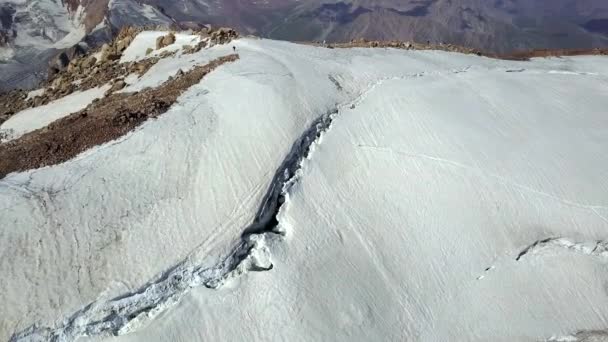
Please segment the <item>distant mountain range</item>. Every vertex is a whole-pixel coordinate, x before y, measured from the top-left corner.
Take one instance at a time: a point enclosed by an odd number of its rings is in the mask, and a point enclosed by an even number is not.
[[[53,0],[5,0],[0,5],[0,89],[32,86],[46,73],[48,60],[65,48],[78,44],[94,46],[108,39],[124,25],[178,25],[184,27],[202,24],[234,27],[242,33],[283,40],[339,42],[359,38],[375,40],[408,40],[420,42],[449,43],[477,48],[485,51],[503,53],[515,50],[546,48],[588,48],[608,46],[608,1],[602,0],[360,0],[335,2],[315,0],[306,1],[296,0]]]
[[[242,31],[270,38],[301,41],[324,40],[329,42],[346,41],[356,38],[366,38],[374,40],[389,40],[393,39],[452,43],[481,49],[485,51],[503,53],[521,49],[550,48],[585,48],[608,46],[608,1],[600,0],[360,0],[335,2],[327,1],[263,0],[247,2],[237,0],[217,1],[189,0],[179,1],[157,0],[145,0],[145,2],[162,9],[164,13],[178,21],[194,21],[201,20],[219,25],[229,25]]]

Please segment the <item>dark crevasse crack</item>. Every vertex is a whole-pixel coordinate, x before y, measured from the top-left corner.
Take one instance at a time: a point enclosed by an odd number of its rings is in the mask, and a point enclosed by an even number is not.
[[[533,243],[525,247],[519,252],[515,258],[515,262],[519,262],[526,258],[534,256],[550,256],[552,251],[563,250],[581,255],[587,256],[598,259],[603,262],[608,261],[608,240],[593,240],[580,242],[564,237],[549,237],[534,241]],[[484,272],[475,279],[479,280],[484,279],[487,273],[495,269],[497,265],[492,265],[485,268]]]
[[[518,255],[515,260],[518,261],[524,256],[535,249],[537,246],[545,244],[556,238],[545,238],[547,239],[538,240],[533,243],[530,245],[526,246],[523,250],[518,253]]]
[[[227,281],[250,271],[264,271],[273,269],[268,244],[277,240],[284,233],[279,226],[277,216],[291,188],[299,180],[298,173],[304,160],[309,157],[312,145],[329,129],[340,108],[353,108],[378,86],[387,81],[423,76],[424,72],[416,74],[385,78],[370,84],[350,102],[339,104],[315,120],[292,145],[290,151],[275,173],[273,180],[262,201],[251,224],[244,229],[240,239],[230,254],[213,267],[207,268],[190,264],[185,260],[165,272],[155,280],[150,282],[135,291],[126,293],[110,300],[96,300],[53,327],[33,325],[11,337],[10,342],[25,341],[73,341],[82,336],[108,336],[125,334],[133,331],[144,325],[161,312],[177,303],[189,289],[196,287],[218,288]]]
[[[553,336],[542,341],[555,342],[597,342],[608,341],[608,328],[603,330],[582,330],[570,335]]]
[[[239,276],[250,271],[267,271],[273,268],[267,243],[279,237],[282,233],[278,227],[277,215],[290,189],[298,180],[297,173],[302,165],[302,161],[309,157],[312,145],[329,129],[338,110],[335,109],[319,117],[293,144],[290,151],[275,173],[273,180],[257,212],[252,224],[245,228],[240,240],[231,253],[218,264],[210,268],[189,264],[185,261],[168,270],[156,280],[147,284],[135,291],[127,293],[107,301],[99,300],[91,303],[64,320],[54,328],[34,325],[12,336],[10,341],[73,341],[82,336],[108,336],[125,334],[138,328],[167,308],[178,302],[183,295],[191,288],[202,286],[209,288],[218,288],[228,280]]]
[[[337,105],[314,121],[292,145],[290,151],[275,173],[273,180],[258,209],[252,223],[245,228],[237,244],[227,256],[214,266],[206,268],[202,266],[193,265],[186,260],[166,271],[157,278],[138,289],[124,294],[109,300],[101,299],[91,303],[52,327],[39,326],[35,324],[11,337],[10,342],[25,341],[73,341],[82,336],[111,336],[126,334],[143,326],[161,312],[179,302],[182,296],[192,288],[203,286],[214,289],[220,287],[227,281],[250,271],[265,271],[273,269],[268,245],[280,239],[284,232],[279,224],[277,216],[291,188],[299,179],[298,172],[301,168],[303,161],[309,157],[312,145],[330,128],[334,119],[341,108],[354,109],[356,105],[365,99],[368,94],[386,81],[414,78],[425,76],[424,72],[380,79],[370,84],[351,101]]]
[[[288,192],[295,178],[297,172],[301,167],[301,162],[309,156],[312,144],[320,138],[323,133],[329,129],[334,117],[338,113],[337,109],[325,114],[315,120],[308,130],[303,133],[300,137],[293,145],[289,153],[275,174],[270,188],[263,199],[262,204],[258,210],[253,223],[244,230],[243,237],[253,234],[260,234],[266,232],[281,233],[275,230],[278,225],[277,216],[279,209],[285,200],[285,196]]]
[[[608,240],[598,240],[583,242],[576,242],[570,239],[561,237],[552,237],[539,240],[524,248],[518,255],[515,260],[519,261],[524,257],[530,254],[538,253],[544,250],[557,249],[563,249],[580,254],[586,255],[599,258],[608,259]]]

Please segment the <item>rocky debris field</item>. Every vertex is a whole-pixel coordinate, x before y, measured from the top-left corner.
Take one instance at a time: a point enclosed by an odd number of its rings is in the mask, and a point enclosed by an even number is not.
[[[436,45],[428,43],[428,44],[405,41],[399,41],[395,40],[391,41],[384,41],[360,39],[356,39],[346,43],[339,43],[327,44],[326,47],[331,48],[353,48],[357,47],[362,48],[392,48],[401,49],[424,50],[436,50],[456,52],[467,54],[473,54],[482,55],[483,53],[476,49],[459,46],[451,44],[440,44]]]
[[[205,65],[198,66],[171,79],[156,88],[151,88],[135,93],[118,93],[109,95],[93,103],[83,110],[56,121],[44,128],[25,135],[20,138],[0,145],[0,179],[12,172],[26,170],[56,164],[70,159],[89,148],[115,139],[125,134],[142,123],[149,118],[155,117],[167,111],[182,93],[220,65],[237,60],[239,56],[234,54],[216,59]]]
[[[50,75],[48,80],[42,85],[44,92],[38,96],[28,97],[28,91],[19,89],[0,95],[0,125],[14,114],[22,110],[40,106],[78,91],[82,91],[93,88],[134,73],[141,76],[162,57],[154,57],[135,62],[123,63],[118,62],[122,53],[129,45],[132,40],[142,30],[137,28],[125,28],[120,32],[115,40],[109,44],[104,44],[99,52],[100,57],[98,61],[94,53],[87,55],[80,55],[76,52],[64,52],[58,56],[58,60],[69,60],[63,69],[55,69]],[[65,55],[69,54],[74,58]]]
[[[224,27],[220,28],[216,30],[210,27],[208,28],[204,28],[195,32],[197,34],[201,37],[201,41],[195,45],[187,45],[183,47],[183,54],[190,54],[195,53],[208,46],[212,46],[218,44],[227,44],[233,40],[239,37],[239,33],[233,29]]]
[[[33,108],[44,105],[75,92],[87,90],[115,80],[122,79],[128,75],[133,74],[142,75],[161,59],[168,55],[160,55],[162,56],[148,58],[140,61],[125,63],[120,63],[116,60],[99,63],[94,64],[96,58],[92,56],[86,58],[78,59],[73,62],[74,67],[61,72],[46,86],[44,91],[41,95],[33,97],[28,97],[28,91],[22,90],[16,90],[0,95],[0,124],[7,120],[13,115],[24,109]]]
[[[174,33],[170,31],[167,35],[158,37],[156,41],[156,49],[158,50],[175,43],[176,38]]]
[[[564,49],[550,50],[548,49],[532,50],[516,52],[510,54],[498,55],[492,56],[498,58],[512,60],[528,60],[531,58],[554,57],[572,56],[591,55],[608,55],[608,48],[597,48],[593,49]]]
[[[161,59],[175,55],[176,51],[164,51],[157,56],[153,56],[139,61],[120,63],[121,56],[136,36],[148,28],[136,27],[126,27],[119,32],[117,36],[112,42],[104,44],[98,51],[94,51],[88,54],[77,46],[63,52],[54,59],[49,70],[49,78],[43,85],[44,91],[40,96],[28,97],[28,91],[18,89],[0,95],[0,125],[14,114],[24,109],[37,107],[78,91],[83,91],[111,82],[113,87],[109,93],[122,89],[125,85],[124,78],[131,74],[142,75]],[[193,34],[200,36],[202,40],[194,46],[188,45],[183,47],[183,54],[190,54],[198,52],[204,48],[219,44],[226,44],[239,37],[238,32],[230,28],[214,28],[209,26],[194,31]],[[175,32],[169,32],[164,36],[160,37],[156,44],[156,50],[161,49],[175,42]],[[154,50],[150,49],[148,54]]]
[[[27,100],[28,92],[21,90],[14,90],[7,93],[0,95],[0,125],[7,120],[14,114],[26,108],[33,106],[33,101]]]

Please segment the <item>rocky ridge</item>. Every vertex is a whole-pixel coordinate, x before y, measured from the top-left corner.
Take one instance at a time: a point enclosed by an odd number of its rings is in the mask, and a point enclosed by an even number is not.
[[[139,33],[146,30],[159,30],[168,31],[167,35],[160,37],[155,48],[160,49],[175,42],[175,32],[165,27],[126,27],[121,30],[113,41],[102,45],[99,49],[87,53],[75,48],[60,54],[52,65],[48,78],[42,85],[45,91],[37,96],[28,97],[29,92],[25,90],[14,90],[0,95],[0,125],[14,114],[24,109],[38,107],[78,91],[84,91],[108,83],[113,85],[108,94],[121,89],[125,86],[124,78],[130,74],[143,75],[161,59],[174,55],[176,51],[164,51],[157,56],[153,56],[139,61],[120,63],[120,59],[123,53]],[[240,35],[232,28],[215,28],[207,26],[192,32],[204,39],[195,46],[185,46],[183,53],[188,54],[195,53],[206,47],[210,47],[217,44],[226,44]]]
[[[484,52],[478,49],[451,44],[432,44],[429,42],[423,43],[393,40],[389,41],[384,41],[360,39],[356,39],[346,43],[322,44],[317,42],[311,43],[314,45],[324,46],[328,48],[390,48],[414,50],[432,50],[472,54],[498,59],[527,61],[531,58],[588,55],[608,55],[608,48],[580,49],[543,49],[519,51],[507,54],[500,54]]]
[[[234,54],[218,58],[205,65],[198,66],[187,72],[183,72],[171,78],[156,88],[148,88],[140,92],[118,93],[109,93],[102,99],[95,101],[83,110],[69,115],[52,123],[46,127],[27,134],[15,140],[0,144],[0,179],[10,172],[21,171],[51,165],[66,161],[89,148],[120,137],[139,125],[149,118],[155,117],[167,111],[182,93],[198,82],[205,76],[220,65],[237,60],[239,56]],[[116,81],[115,85],[122,81]]]

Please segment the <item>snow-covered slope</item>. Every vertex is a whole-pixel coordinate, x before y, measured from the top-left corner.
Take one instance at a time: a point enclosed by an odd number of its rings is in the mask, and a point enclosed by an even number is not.
[[[71,340],[86,336],[96,340],[130,331],[114,340],[229,340],[301,340],[537,341],[606,327],[608,315],[606,233],[608,229],[608,173],[607,58],[586,57],[510,62],[444,52],[373,49],[327,49],[266,40],[242,39],[228,45],[163,59],[128,87],[134,90],[154,86],[178,72],[236,50],[241,59],[217,69],[181,96],[167,113],[114,142],[96,148],[64,164],[6,176],[0,183],[1,300],[4,304],[0,339],[48,339]],[[155,39],[154,34],[141,34],[132,45],[144,47]]]

